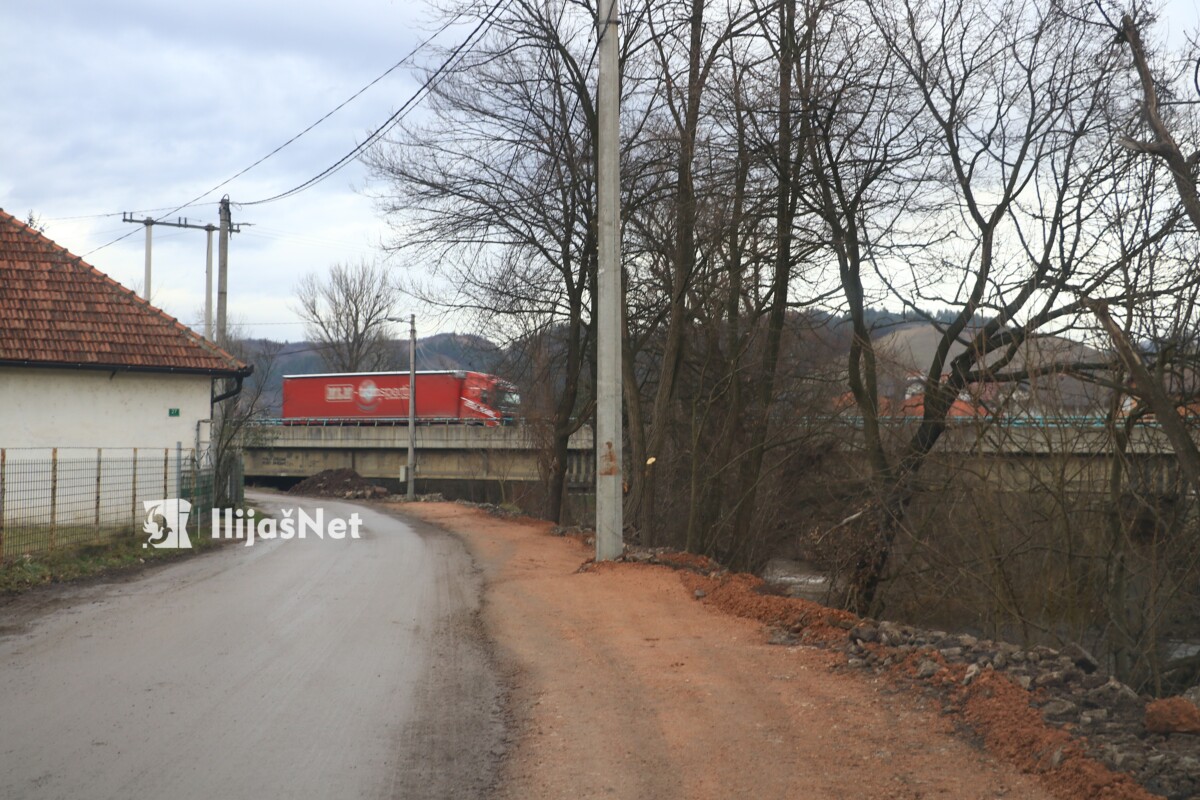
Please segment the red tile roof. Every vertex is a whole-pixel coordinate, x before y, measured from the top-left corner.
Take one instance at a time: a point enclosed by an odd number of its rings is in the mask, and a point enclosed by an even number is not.
[[[250,368],[224,350],[200,336],[104,274],[0,209],[0,365],[123,369],[143,371],[176,371],[218,375],[249,374]]]

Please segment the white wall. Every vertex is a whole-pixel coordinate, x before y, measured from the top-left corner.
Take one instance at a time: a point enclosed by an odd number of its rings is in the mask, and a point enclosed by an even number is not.
[[[209,419],[212,380],[209,376],[127,372],[119,371],[0,368],[0,448],[172,448],[180,441],[185,449],[195,446],[197,421]],[[180,409],[178,418],[169,415],[172,408]]]

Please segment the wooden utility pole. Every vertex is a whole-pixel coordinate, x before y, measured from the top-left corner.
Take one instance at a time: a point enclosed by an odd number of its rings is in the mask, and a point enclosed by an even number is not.
[[[619,170],[619,127],[618,0],[602,0],[598,19],[599,61],[597,172],[598,228],[597,379],[596,436],[597,457],[595,541],[597,561],[613,560],[623,553],[623,484],[621,335],[623,294],[620,245]]]

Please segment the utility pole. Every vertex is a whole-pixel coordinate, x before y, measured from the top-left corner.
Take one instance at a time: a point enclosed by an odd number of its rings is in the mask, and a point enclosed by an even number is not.
[[[205,338],[211,341],[213,340],[212,295],[212,277],[213,233],[217,228],[209,223],[204,229],[207,235],[205,282],[205,305],[204,310]]]
[[[145,253],[144,274],[143,297],[147,302],[150,302],[151,296],[152,255],[152,233],[153,219],[148,217],[143,220],[145,227]]]
[[[596,561],[614,560],[623,553],[622,381],[621,376],[623,287],[620,250],[619,93],[618,55],[619,19],[618,0],[602,0],[598,19],[599,61],[597,173],[598,225],[597,374],[596,444],[597,448],[596,507]]]
[[[415,471],[416,465],[415,446],[416,402],[415,361],[416,339],[415,312],[410,317],[409,368],[408,437],[407,498],[410,502],[415,499]]]
[[[415,313],[410,313],[409,365],[408,404],[407,465],[405,475],[407,500],[415,500],[415,471],[417,467],[415,444],[416,408],[416,336]],[[386,322],[404,322],[403,318],[397,317],[384,317]]]
[[[218,242],[219,251],[218,258],[218,276],[216,324],[217,343],[223,347],[227,342],[227,287],[228,247],[231,224],[229,198],[226,194],[219,203],[220,228]]]
[[[146,228],[145,265],[143,297],[150,302],[152,270],[152,227],[156,225],[179,228],[204,230],[207,234],[206,270],[205,279],[205,338],[213,341],[212,312],[212,234],[219,229],[211,224],[197,224],[189,222],[186,218],[179,218],[174,222],[149,218],[135,219],[131,213],[125,211],[122,222],[143,224]],[[222,271],[228,259],[224,254],[228,243],[228,234],[240,232],[240,225],[235,226],[229,224],[228,196],[222,202],[222,234],[224,238],[222,242]],[[218,325],[223,334],[223,310],[219,310]],[[221,300],[221,309],[225,308]]]

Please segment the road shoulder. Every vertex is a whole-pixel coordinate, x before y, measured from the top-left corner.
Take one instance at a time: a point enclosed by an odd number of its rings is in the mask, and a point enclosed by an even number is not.
[[[674,572],[664,567],[620,564],[579,572],[590,553],[575,540],[550,535],[550,525],[526,520],[505,520],[454,504],[412,504],[404,512],[462,535],[483,572],[486,586],[483,619],[511,676],[509,707],[514,726],[513,744],[502,768],[498,798],[614,797],[619,798],[795,798],[1049,797],[1034,779],[1000,763],[954,735],[949,722],[911,698],[865,676],[833,671],[834,654],[807,646],[769,646],[761,624],[723,614],[695,600]]]

